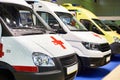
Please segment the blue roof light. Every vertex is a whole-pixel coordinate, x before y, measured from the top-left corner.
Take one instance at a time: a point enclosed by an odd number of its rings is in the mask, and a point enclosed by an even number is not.
[[[51,0],[51,2],[57,2],[57,0]]]

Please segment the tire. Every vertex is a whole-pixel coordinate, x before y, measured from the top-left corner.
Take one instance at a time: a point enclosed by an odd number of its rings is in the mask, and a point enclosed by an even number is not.
[[[9,79],[7,78],[9,77],[4,74],[0,74],[0,80],[11,80]]]
[[[0,70],[0,80],[16,80],[12,77],[14,76],[7,70]]]
[[[80,59],[78,59],[78,76],[82,71],[82,64]]]

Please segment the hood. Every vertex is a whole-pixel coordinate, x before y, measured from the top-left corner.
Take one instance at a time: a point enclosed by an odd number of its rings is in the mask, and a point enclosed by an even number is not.
[[[46,35],[40,35],[28,36],[24,36],[18,37],[15,39],[19,40],[20,43],[24,46],[25,46],[30,50],[32,50],[32,52],[39,52],[44,53],[52,57],[57,57],[67,55],[74,53],[74,51],[72,47],[63,39],[60,37],[56,35],[50,35],[44,34]]]
[[[98,43],[106,43],[107,42],[105,38],[104,38],[100,35],[96,33],[89,31],[83,31],[79,32],[72,32],[74,35],[75,36],[78,38],[80,39],[78,40],[85,42]]]
[[[108,35],[111,35],[112,37],[115,36],[119,38],[120,38],[120,34],[119,34],[115,31],[106,31],[107,36]]]
[[[105,37],[108,41],[110,44],[114,42],[114,39],[115,37],[119,39],[120,41],[120,34],[117,33],[113,31],[106,31],[105,33]]]

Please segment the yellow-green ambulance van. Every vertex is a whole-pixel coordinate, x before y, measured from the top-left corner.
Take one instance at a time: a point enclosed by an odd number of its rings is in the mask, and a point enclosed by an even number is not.
[[[104,24],[102,22],[97,16],[90,11],[79,6],[73,6],[73,5],[69,3],[65,3],[61,6],[63,6],[69,10],[80,22],[82,22],[83,25],[86,26],[87,29],[91,31],[93,31],[101,35],[106,38],[111,47],[112,53],[120,53],[120,35],[114,31]]]

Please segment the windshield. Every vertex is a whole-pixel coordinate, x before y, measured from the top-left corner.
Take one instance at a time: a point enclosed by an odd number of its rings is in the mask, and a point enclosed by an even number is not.
[[[115,30],[120,29],[118,23],[117,25],[116,21],[112,20],[102,20],[103,23],[108,26],[113,30]]]
[[[30,9],[24,6],[20,6],[13,4],[15,5],[11,4],[0,4],[0,15],[1,17],[4,21],[7,26],[6,28],[7,28],[12,35],[28,35],[39,34],[43,33],[43,30],[42,30],[44,26],[43,25],[38,19],[37,21],[37,18]]]
[[[96,24],[104,30],[106,31],[110,31],[112,30],[108,27],[103,23],[101,23],[103,22],[97,19],[92,19]]]
[[[57,15],[69,29],[69,30],[74,31],[86,31],[87,29],[78,21],[77,21],[75,17],[72,17],[74,16],[68,13],[58,12],[56,12]]]

